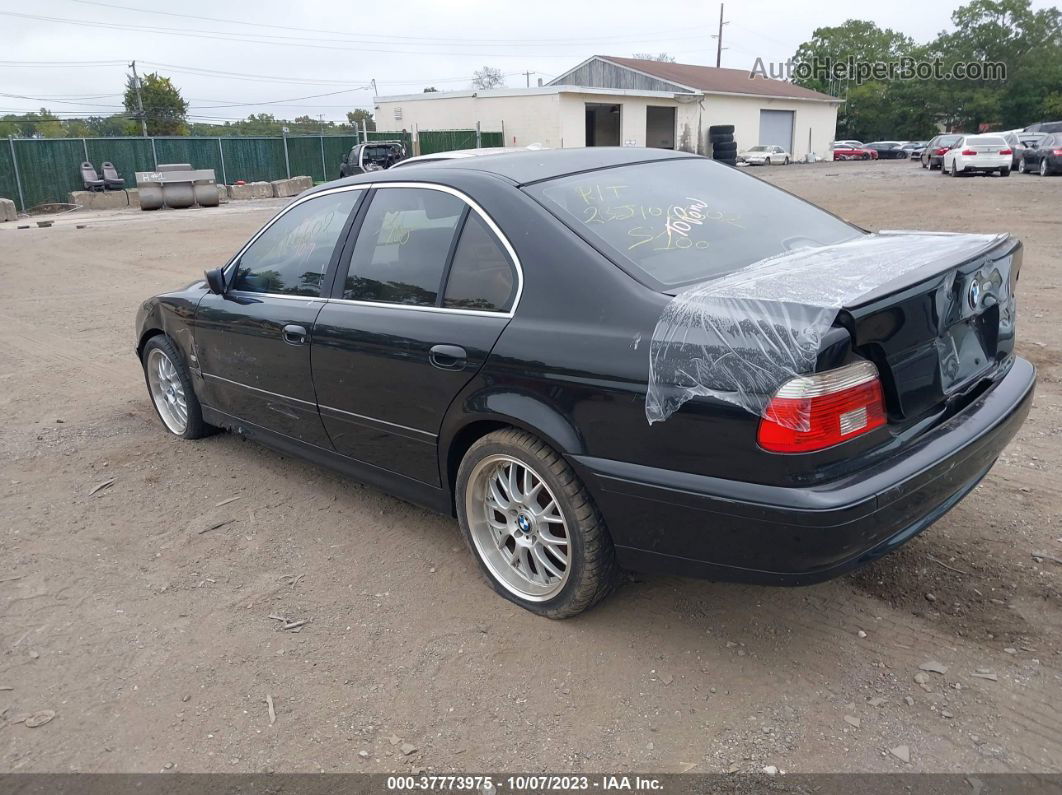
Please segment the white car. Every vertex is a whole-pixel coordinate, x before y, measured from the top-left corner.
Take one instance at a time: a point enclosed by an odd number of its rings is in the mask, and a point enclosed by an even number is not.
[[[758,145],[739,153],[737,161],[746,163],[750,165],[789,165],[792,156],[780,146],[770,145]]]
[[[941,174],[955,176],[973,173],[998,173],[1002,176],[1008,176],[1011,169],[1013,154],[1012,148],[1001,135],[969,135],[961,137],[958,142],[943,155]]]

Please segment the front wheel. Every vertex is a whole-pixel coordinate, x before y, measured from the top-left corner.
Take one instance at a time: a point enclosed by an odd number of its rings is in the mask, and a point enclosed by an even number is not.
[[[187,439],[195,439],[208,435],[212,428],[204,422],[200,405],[195,394],[188,369],[178,349],[169,337],[161,334],[150,338],[142,351],[142,361],[148,390],[158,415],[167,429],[172,433]]]
[[[783,165],[787,165],[786,166],[790,164],[790,160],[787,156],[783,161]]]
[[[456,482],[456,507],[462,532],[481,569],[496,592],[529,611],[554,619],[569,618],[591,607],[610,592],[619,578],[614,549],[605,524],[577,475],[559,454],[533,435],[513,428],[489,433],[471,446],[461,463]]]

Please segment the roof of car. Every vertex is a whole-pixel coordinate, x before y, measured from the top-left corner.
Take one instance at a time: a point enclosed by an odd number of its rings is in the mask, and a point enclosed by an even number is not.
[[[584,172],[636,163],[694,158],[699,156],[678,151],[650,148],[620,147],[589,147],[504,153],[483,157],[456,158],[420,164],[416,169],[398,169],[374,172],[345,179],[327,185],[391,181],[408,181],[413,178],[422,179],[428,176],[444,177],[447,172],[468,171],[491,173],[507,179],[519,185]]]

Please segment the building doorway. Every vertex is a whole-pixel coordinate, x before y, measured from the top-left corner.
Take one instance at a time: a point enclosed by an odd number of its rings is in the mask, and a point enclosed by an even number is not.
[[[646,113],[646,134],[645,141],[647,147],[675,150],[676,116],[676,107],[647,106]]]
[[[586,146],[619,146],[621,142],[620,134],[621,108],[620,104],[586,103],[585,108],[586,130]]]

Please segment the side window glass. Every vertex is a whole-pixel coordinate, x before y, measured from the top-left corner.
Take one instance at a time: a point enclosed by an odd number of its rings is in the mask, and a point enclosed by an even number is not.
[[[445,266],[456,230],[467,205],[457,197],[441,191],[418,188],[386,188],[376,192],[369,207],[353,250],[343,293],[345,299],[430,306],[436,304]]]
[[[239,261],[233,289],[245,292],[319,296],[322,279],[348,217],[362,193],[359,189],[326,195],[305,201],[293,208],[278,219],[244,252]]]
[[[472,211],[468,216],[456,249],[447,282],[443,303],[443,307],[489,311],[505,311],[510,308],[516,285],[515,272],[505,251],[480,216]]]

